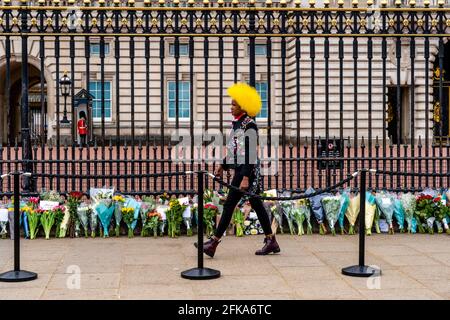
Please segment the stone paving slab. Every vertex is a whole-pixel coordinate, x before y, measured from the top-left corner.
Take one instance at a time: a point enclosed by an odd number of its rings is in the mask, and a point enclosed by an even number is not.
[[[450,256],[449,249],[450,237],[446,235],[412,235],[404,234],[388,235],[384,234],[367,237],[366,246],[366,264],[381,266],[382,277],[369,279],[345,277],[341,273],[341,268],[358,263],[358,237],[345,235],[331,236],[293,236],[285,234],[277,236],[282,250],[280,255],[255,256],[254,251],[262,246],[262,236],[248,236],[241,238],[226,236],[220,245],[214,259],[205,256],[204,266],[221,270],[222,278],[208,281],[192,281],[181,278],[180,272],[197,266],[196,250],[193,245],[197,237],[163,238],[132,238],[120,237],[79,239],[21,240],[21,268],[39,273],[38,280],[21,283],[0,283],[0,299],[207,299],[258,300],[271,299],[450,299]],[[13,240],[0,240],[0,272],[13,269]]]

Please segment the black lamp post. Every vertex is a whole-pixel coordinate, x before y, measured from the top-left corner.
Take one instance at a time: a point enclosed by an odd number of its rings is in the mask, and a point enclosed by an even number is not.
[[[69,78],[66,71],[65,71],[63,76],[60,80],[59,83],[61,87],[61,91],[63,96],[64,96],[64,107],[63,118],[61,121],[61,123],[70,123],[70,122],[67,118],[67,98],[69,94],[70,88],[70,87],[72,83],[71,79]]]

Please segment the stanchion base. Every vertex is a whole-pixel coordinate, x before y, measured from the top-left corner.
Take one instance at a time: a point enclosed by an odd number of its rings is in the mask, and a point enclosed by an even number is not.
[[[34,280],[38,277],[37,273],[27,271],[23,270],[15,271],[13,270],[0,274],[0,282],[21,282]]]
[[[342,274],[349,276],[358,277],[363,277],[380,276],[381,274],[381,270],[366,266],[354,265],[356,266],[352,266],[348,267],[342,269]]]
[[[194,268],[182,272],[181,275],[182,278],[193,280],[206,280],[218,278],[221,276],[220,271],[208,268]]]

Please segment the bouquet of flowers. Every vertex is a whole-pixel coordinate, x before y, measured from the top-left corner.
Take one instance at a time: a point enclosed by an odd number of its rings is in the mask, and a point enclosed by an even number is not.
[[[96,233],[98,224],[98,215],[97,211],[92,209],[92,206],[89,211],[90,215],[89,216],[89,222],[91,234],[91,237],[94,238],[96,237]]]
[[[66,214],[66,206],[60,205],[58,209],[58,210],[55,211],[55,222],[54,222],[56,226],[55,234],[55,238],[61,237],[60,236],[61,230],[61,226],[63,221]]]
[[[355,233],[355,224],[359,214],[360,210],[360,196],[358,193],[358,195],[349,197],[349,203],[346,213],[345,211],[345,216],[346,216],[349,222],[349,230],[348,234],[350,235],[354,235]]]
[[[171,199],[169,203],[169,208],[166,212],[168,225],[168,235],[173,238],[177,237],[180,233],[180,226],[183,221],[183,213],[185,210],[187,206],[186,205],[182,205],[178,199]]]
[[[56,221],[56,216],[61,217],[65,216],[64,215],[65,207],[63,206],[58,206],[50,210],[43,210],[40,219],[41,219],[41,223],[43,227],[45,235],[45,239],[50,239],[50,233],[52,228]]]
[[[366,204],[365,221],[366,235],[370,235],[372,234],[372,230],[373,224],[377,210],[376,199],[373,193],[368,191],[366,193]]]
[[[447,233],[448,227],[446,220],[447,215],[450,213],[450,208],[446,206],[446,201],[441,199],[443,198],[439,196],[432,200],[435,202],[436,206],[434,213],[435,222],[437,226],[438,232],[439,233],[443,233],[444,230],[442,226],[443,224]]]
[[[82,203],[78,206],[77,211],[78,220],[81,222],[81,225],[84,231],[84,235],[87,239],[88,235],[89,218],[89,214],[90,208],[86,203]]]
[[[163,236],[164,234],[165,226],[167,221],[167,217],[166,213],[169,208],[169,206],[164,204],[160,204],[156,206],[156,210],[161,216],[162,220],[160,223],[159,227],[160,231],[160,235]]]
[[[68,209],[70,214],[69,227],[69,234],[71,238],[75,237],[75,226],[77,219],[77,209],[81,202],[83,195],[81,192],[71,192],[70,194],[69,192],[68,203]]]
[[[331,194],[327,193],[324,193],[317,195],[310,198],[310,203],[312,212],[314,215],[319,225],[319,233],[322,235],[326,234],[327,232],[324,222],[325,217],[323,209],[321,200],[325,197],[329,196],[333,196]],[[306,190],[305,194],[308,195],[312,194],[316,191],[311,187]]]
[[[401,195],[400,200],[401,203],[404,211],[405,217],[407,224],[408,233],[412,233],[412,224],[415,213],[416,207],[416,199],[414,195],[410,193],[406,193]]]
[[[158,202],[162,205],[168,205],[169,203],[170,198],[168,194],[165,191],[163,194],[158,197]]]
[[[211,203],[206,203],[204,206],[203,216],[203,220],[206,227],[206,234],[208,237],[213,235],[214,233],[214,224],[216,216],[219,214],[219,210],[217,206],[215,204]]]
[[[394,216],[399,226],[399,231],[402,233],[406,232],[405,231],[404,227],[405,215],[401,199],[397,198],[395,198],[394,201]]]
[[[0,207],[0,234],[3,239],[7,238],[6,237],[7,231],[6,225],[7,227],[8,219],[8,209],[4,207]]]
[[[162,218],[161,214],[156,211],[151,211],[153,212],[149,212],[145,224],[143,228],[146,229],[145,235],[148,235],[151,230],[155,239],[158,235],[158,228],[161,222],[162,222]]]
[[[27,206],[23,208],[23,212],[25,212],[28,220],[30,231],[30,239],[35,239],[37,235],[40,223],[40,219],[42,211],[38,208],[36,208],[36,209],[31,206]]]
[[[93,203],[93,211],[96,211],[101,223],[103,227],[103,236],[108,238],[109,234],[109,227],[112,217],[114,213],[115,206],[113,206],[113,199],[114,189],[112,188],[110,189],[106,188],[102,189],[90,188],[90,196]]]
[[[335,229],[335,225],[338,219],[340,208],[341,201],[339,196],[324,196],[321,201],[323,208],[325,212],[326,218],[330,227],[333,236],[336,235]]]
[[[345,212],[346,212],[350,202],[349,193],[348,191],[345,191],[341,193],[340,200],[340,206],[338,219],[341,235],[345,234],[344,221],[345,216]]]
[[[114,196],[113,197],[114,206],[115,234],[117,238],[120,234],[120,224],[122,220],[122,210],[125,199],[122,195],[116,195]]]
[[[145,228],[146,222],[150,213],[154,211],[156,208],[156,201],[154,197],[152,196],[148,197],[144,196],[142,200],[140,211],[142,225],[141,236],[148,236],[148,227],[147,229]]]
[[[428,194],[422,194],[417,197],[416,201],[416,205],[415,218],[416,218],[418,231],[421,233],[426,233],[426,229],[431,234],[433,233],[434,211],[436,207],[433,196]],[[431,222],[431,229],[430,226],[430,220]]]
[[[49,201],[56,202],[60,203],[60,204],[64,202],[64,200],[60,194],[56,191],[53,190],[47,191],[44,189],[43,189],[40,194],[39,198],[43,201]]]
[[[382,191],[375,197],[376,203],[386,219],[386,221],[389,227],[389,234],[394,234],[393,224],[394,206],[394,199],[389,193]]]
[[[233,213],[233,221],[236,227],[236,236],[238,237],[242,237],[244,234],[243,230],[244,220],[245,220],[243,212],[239,209],[241,208],[236,207]]]
[[[128,238],[130,238],[134,237],[134,230],[132,226],[132,225],[134,221],[134,208],[130,207],[123,207],[121,211],[122,211],[122,216],[124,221],[127,225],[128,229]]]
[[[299,204],[298,206],[298,201],[293,205],[292,210],[292,214],[293,220],[297,225],[297,233],[298,235],[302,235],[306,232],[304,232],[303,224],[306,218],[304,214],[304,210],[302,209],[306,206],[305,205],[304,203],[301,204],[302,208],[301,209]],[[308,200],[306,199],[300,199],[303,200]],[[309,210],[309,207],[306,208]]]
[[[247,220],[244,221],[245,231],[244,229],[244,234],[249,235],[255,235],[264,233],[264,232],[259,221],[256,213],[255,213],[252,209],[247,217]]]
[[[295,234],[294,223],[294,211],[293,213],[294,206],[294,202],[289,200],[284,200],[286,201],[280,201],[280,206],[283,213],[287,220],[291,236]]]
[[[310,235],[311,233],[312,235],[312,228],[310,216],[311,216],[311,212],[309,199],[299,199],[296,204],[297,208],[302,211],[301,212],[305,219],[307,223],[307,227],[306,234]]]
[[[193,235],[192,226],[192,209],[189,197],[184,197],[186,198],[180,198],[178,199],[181,205],[185,208],[182,214],[183,222],[186,227],[187,235],[187,236],[191,236]]]

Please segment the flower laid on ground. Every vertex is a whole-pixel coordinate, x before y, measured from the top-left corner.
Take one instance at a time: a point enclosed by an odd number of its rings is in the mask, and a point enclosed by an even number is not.
[[[323,212],[322,201],[321,203],[322,198],[329,196],[333,196],[331,194],[327,193],[323,193],[318,195],[317,195],[310,198],[310,204],[312,212],[316,219],[319,225],[319,232],[322,236],[323,235],[327,233],[327,230],[324,223],[325,217],[324,210]],[[305,194],[310,195],[314,193],[316,191],[311,187],[306,190]]]
[[[300,211],[301,215],[303,215],[305,220],[307,224],[306,234],[310,235],[311,233],[312,235],[312,227],[310,219],[311,213],[311,211],[309,199],[300,199],[296,201],[296,206]]]
[[[127,224],[128,230],[128,238],[130,238],[134,237],[134,230],[132,226],[132,224],[134,221],[134,208],[130,207],[124,207],[121,209],[122,213],[123,221]]]
[[[240,208],[236,207],[233,213],[233,222],[236,228],[236,236],[238,237],[242,237],[244,234],[243,227],[245,218],[243,213]]]
[[[153,237],[157,238],[158,234],[158,229],[160,225],[162,222],[162,218],[161,214],[156,211],[151,211],[153,212],[149,212],[144,226],[143,228],[146,229],[145,236],[148,236],[150,231],[153,233]]]
[[[397,223],[399,226],[399,230],[402,234],[403,233],[405,232],[404,221],[405,223],[405,215],[401,199],[400,199],[396,197],[394,199],[394,218],[396,219]]]
[[[366,192],[366,200],[365,207],[366,205],[365,220],[366,235],[371,235],[372,233],[372,228],[377,209],[376,200],[375,196],[370,192]]]
[[[45,239],[50,239],[50,232],[54,224],[55,220],[55,212],[52,210],[43,210],[41,215],[40,218],[41,223],[44,230],[45,235]]]
[[[183,221],[183,213],[185,210],[187,206],[186,205],[182,205],[178,199],[171,199],[169,203],[169,208],[166,212],[168,229],[168,235],[173,238],[179,236],[180,234],[180,230],[181,224]]]
[[[97,212],[97,214],[102,226],[102,232],[104,237],[109,237],[109,226],[111,222],[115,207],[113,204],[113,200],[114,188],[106,188],[100,189],[92,188],[90,191],[90,196],[93,203],[93,207],[92,205],[93,210]]]
[[[89,223],[91,235],[92,239],[96,237],[96,232],[98,224],[98,214],[96,210],[92,210],[92,209],[88,211],[89,213]]]
[[[416,205],[415,216],[417,222],[417,226],[419,233],[425,233],[428,231],[431,235],[434,231],[433,232],[434,215],[434,211],[436,207],[433,196],[428,194],[422,194],[417,197],[416,201]],[[430,229],[430,221],[432,218],[431,227]]]
[[[39,230],[40,220],[41,215],[42,211],[38,208],[39,209],[34,209],[31,207],[27,206],[23,208],[23,212],[25,212],[27,217],[30,230],[30,239],[35,239]]]
[[[3,239],[5,239],[8,232],[7,231],[8,215],[8,208],[6,207],[0,207],[0,234]]]
[[[70,216],[69,225],[68,224],[69,235],[71,238],[75,237],[75,226],[77,219],[77,209],[81,202],[83,195],[81,192],[70,192],[68,198],[68,208]]]
[[[281,201],[280,204],[280,206],[284,216],[286,217],[286,220],[288,223],[289,230],[291,235],[294,235],[295,233],[294,223],[295,217],[294,219],[294,214],[293,209],[294,211],[294,205],[293,201]]]
[[[89,222],[89,214],[90,208],[86,203],[82,203],[78,206],[77,211],[78,221],[80,221],[82,227],[84,232],[84,237],[86,237],[86,238],[90,235],[88,234]]]
[[[215,221],[216,217],[219,213],[218,207],[212,203],[207,203],[204,205],[203,216],[203,220],[206,227],[206,234],[208,237],[213,235],[214,233],[214,229]]]
[[[55,221],[54,223],[56,227],[55,234],[55,238],[56,238],[60,237],[61,229],[61,225],[64,219],[66,208],[65,206],[61,205],[54,208],[55,214]]]
[[[446,206],[446,200],[444,203],[441,197],[438,197],[434,199],[434,202],[436,206],[434,213],[435,220],[436,226],[437,224],[438,233],[443,233],[444,229],[445,229],[447,233],[448,227],[448,226],[446,222],[446,218],[450,212],[450,208]]]
[[[348,234],[350,235],[354,235],[355,233],[355,224],[359,214],[360,210],[360,196],[359,194],[355,196],[350,195],[349,198],[349,204],[346,212],[345,213],[345,217],[346,215],[348,222],[349,220],[349,229]]]
[[[115,231],[115,235],[117,238],[120,234],[120,224],[122,220],[122,213],[121,211],[123,207],[125,200],[125,198],[121,195],[115,195],[114,197],[113,195],[114,209]]]
[[[271,204],[270,209],[271,213],[273,217],[273,221],[272,223],[273,227],[272,227],[274,232],[275,232],[279,229],[281,234],[283,234],[284,233],[282,224],[283,220],[282,217],[284,216],[279,212],[281,211],[279,205],[276,203],[272,205]]]
[[[348,206],[350,202],[349,193],[350,192],[346,190],[341,193],[340,198],[340,207],[339,211],[338,220],[341,235],[345,234],[346,232],[344,227],[345,213],[347,210]]]
[[[375,200],[378,207],[386,219],[386,223],[387,223],[389,227],[389,231],[388,229],[389,234],[394,234],[393,224],[394,206],[394,199],[391,194],[388,193],[384,191],[382,191],[376,195]]]
[[[405,216],[405,220],[407,223],[407,227],[408,233],[413,233],[413,221],[415,213],[416,207],[416,197],[411,193],[401,194],[400,200],[404,211]]]
[[[148,218],[149,213],[153,212],[156,208],[156,201],[154,197],[153,196],[147,197],[149,196],[143,196],[140,211],[141,221],[142,223],[141,236],[148,236],[148,231],[145,227],[146,222]]]
[[[340,197],[338,196],[327,196],[322,198],[321,203],[322,201],[323,210],[324,208],[326,218],[331,231],[332,235],[336,235],[335,226],[336,223],[338,219],[340,207]]]

